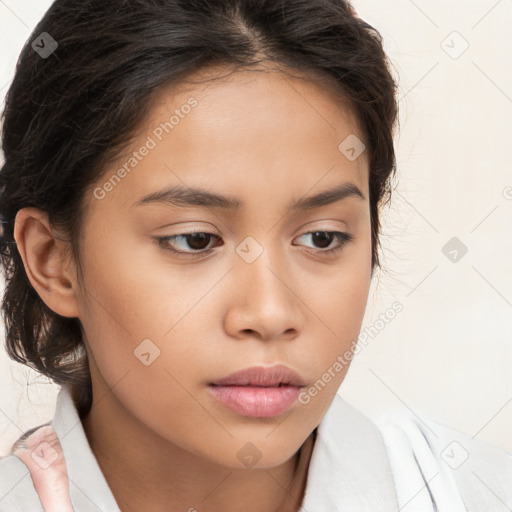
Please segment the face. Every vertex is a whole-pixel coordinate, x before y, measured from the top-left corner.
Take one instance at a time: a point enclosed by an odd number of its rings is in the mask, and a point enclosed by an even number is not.
[[[185,83],[160,92],[129,153],[108,169],[87,195],[82,242],[83,291],[79,299],[80,320],[85,332],[94,389],[103,381],[133,417],[164,439],[182,449],[229,467],[243,467],[248,454],[259,468],[276,466],[289,459],[321,421],[348,369],[350,357],[364,315],[371,277],[371,230],[368,187],[368,163],[364,152],[356,158],[363,136],[347,106],[324,87],[271,70],[255,72],[239,71],[207,84]],[[259,367],[251,373],[221,381],[238,371]]]

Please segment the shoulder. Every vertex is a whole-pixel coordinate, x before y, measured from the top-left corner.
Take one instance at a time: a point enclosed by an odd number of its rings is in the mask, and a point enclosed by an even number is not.
[[[411,510],[425,512],[503,512],[512,510],[512,455],[496,446],[414,413],[405,407],[378,414],[364,414],[337,395],[318,428],[316,452],[312,457],[313,470],[312,488],[309,494],[313,504],[328,505],[321,509],[337,510],[336,502],[350,503],[346,510],[383,510],[388,511]]]
[[[406,487],[412,485],[425,485],[438,504],[457,499],[467,512],[476,512],[510,510],[512,506],[512,454],[489,443],[422,416],[403,410],[399,410],[373,418],[382,435],[394,475],[397,475],[397,492],[407,497]],[[415,479],[415,473],[419,478]]]

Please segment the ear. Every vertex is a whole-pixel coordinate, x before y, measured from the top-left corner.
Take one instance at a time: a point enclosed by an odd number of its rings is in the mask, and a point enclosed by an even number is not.
[[[16,216],[14,230],[14,236],[18,250],[22,258],[26,273],[32,285],[45,304],[56,313],[65,317],[78,317],[79,312],[77,299],[76,280],[75,276],[68,271],[69,263],[67,253],[69,244],[56,238],[55,231],[50,225],[47,213],[37,208],[28,207],[19,210]]]

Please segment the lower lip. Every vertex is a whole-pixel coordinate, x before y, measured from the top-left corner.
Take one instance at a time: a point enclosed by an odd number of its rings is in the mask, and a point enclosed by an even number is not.
[[[297,398],[300,391],[300,387],[294,386],[268,387],[234,386],[218,386],[210,385],[209,388],[216,399],[235,412],[241,415],[253,417],[272,417],[280,415],[290,408]]]

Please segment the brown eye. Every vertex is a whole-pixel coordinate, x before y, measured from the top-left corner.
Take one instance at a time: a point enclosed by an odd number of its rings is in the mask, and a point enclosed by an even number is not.
[[[197,232],[193,233],[188,233],[163,237],[154,237],[157,243],[166,250],[187,256],[198,256],[210,251],[213,248],[209,246],[213,238],[214,239],[220,240],[220,237],[212,233],[204,232]]]
[[[192,234],[184,235],[187,244],[191,249],[198,250],[204,250],[208,245],[211,239],[211,235],[207,233],[194,233]]]
[[[332,232],[319,231],[317,232],[311,233],[312,237],[312,240],[314,244],[321,248],[325,248],[329,247],[332,242],[335,238]]]
[[[297,238],[310,237],[314,246],[313,249],[321,249],[316,251],[317,252],[323,254],[331,254],[342,250],[354,237],[348,233],[331,231],[312,231],[304,234]],[[338,243],[334,247],[330,248],[334,240]]]

